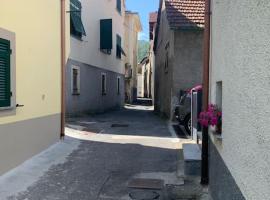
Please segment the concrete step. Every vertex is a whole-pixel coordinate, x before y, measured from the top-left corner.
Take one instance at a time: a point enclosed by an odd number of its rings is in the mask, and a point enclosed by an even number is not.
[[[137,104],[142,105],[150,105],[148,106],[152,105],[153,101],[152,103],[152,99],[144,98],[138,98],[136,102]]]
[[[185,176],[200,176],[201,172],[201,151],[200,147],[196,144],[183,144],[183,148],[184,164],[184,172]]]

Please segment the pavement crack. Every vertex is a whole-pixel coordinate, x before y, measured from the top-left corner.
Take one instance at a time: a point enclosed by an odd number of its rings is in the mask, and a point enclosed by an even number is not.
[[[101,199],[100,198],[100,196],[104,187],[106,184],[110,179],[112,175],[112,173],[110,173],[106,178],[102,184],[98,192],[97,196],[97,200]]]

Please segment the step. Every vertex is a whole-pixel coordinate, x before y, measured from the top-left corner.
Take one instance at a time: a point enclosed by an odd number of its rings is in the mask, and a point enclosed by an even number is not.
[[[183,144],[183,148],[184,164],[184,172],[185,176],[199,176],[201,173],[201,150],[198,144]]]

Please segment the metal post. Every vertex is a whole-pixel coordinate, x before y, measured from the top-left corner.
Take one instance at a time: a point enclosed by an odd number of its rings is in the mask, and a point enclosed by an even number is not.
[[[205,0],[205,19],[204,40],[204,58],[203,79],[203,110],[207,110],[209,101],[209,70],[210,42],[210,9],[211,5],[210,4],[210,0]],[[202,137],[202,151],[201,180],[201,184],[206,185],[209,183],[209,173],[208,152],[208,141],[209,143],[208,128],[206,127],[203,128]]]

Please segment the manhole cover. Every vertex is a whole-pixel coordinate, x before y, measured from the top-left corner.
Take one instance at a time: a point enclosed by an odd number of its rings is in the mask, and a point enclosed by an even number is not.
[[[160,195],[156,192],[152,191],[133,191],[135,192],[131,192],[129,195],[131,199],[136,200],[153,200],[158,199]]]
[[[127,124],[113,124],[110,126],[114,128],[121,127],[119,128],[124,127],[129,127],[129,125]]]

